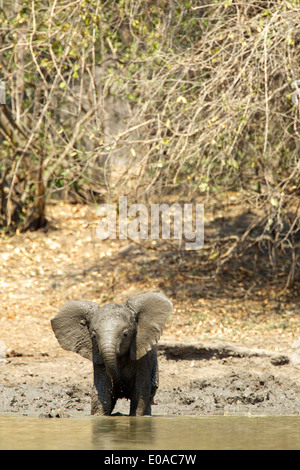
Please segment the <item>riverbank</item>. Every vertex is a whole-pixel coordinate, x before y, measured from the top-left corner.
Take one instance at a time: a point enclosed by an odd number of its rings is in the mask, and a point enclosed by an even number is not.
[[[224,414],[228,413],[299,414],[299,366],[291,361],[294,343],[300,336],[299,293],[291,291],[283,292],[278,283],[264,278],[260,269],[251,277],[249,267],[229,267],[216,276],[201,275],[197,272],[197,253],[180,255],[173,251],[147,250],[126,240],[100,240],[95,236],[97,223],[96,211],[93,207],[65,204],[49,206],[47,230],[1,238],[0,249],[1,270],[0,289],[1,293],[0,340],[0,414],[45,416],[50,413],[74,416],[90,415],[90,391],[92,380],[92,364],[75,354],[63,351],[57,343],[50,326],[50,320],[69,299],[83,299],[103,303],[112,302],[123,303],[126,298],[141,292],[160,290],[170,297],[174,306],[174,311],[167,324],[161,339],[160,361],[160,384],[153,407],[153,414],[164,415]],[[117,412],[128,413],[128,402],[119,402]],[[166,346],[171,341],[177,344],[173,352]],[[193,343],[205,345],[201,348],[186,346]],[[257,348],[264,352],[256,354]]]
[[[152,407],[152,414],[161,416],[224,415],[250,414],[257,415],[287,415],[300,414],[300,366],[294,365],[287,354],[271,353],[265,350],[251,349],[221,342],[190,344],[163,342],[160,347],[159,354],[160,385]],[[0,414],[16,416],[66,417],[82,417],[90,415],[90,393],[92,382],[92,363],[72,353],[61,351],[54,356],[40,355],[9,357],[0,367]],[[129,414],[129,402],[126,400],[119,400],[114,413]]]

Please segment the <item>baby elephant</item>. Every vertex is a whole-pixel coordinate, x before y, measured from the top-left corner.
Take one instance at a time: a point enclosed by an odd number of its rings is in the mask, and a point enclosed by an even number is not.
[[[151,415],[151,403],[158,386],[158,370],[156,344],[169,315],[172,311],[172,303],[163,293],[145,293],[129,298],[122,306],[112,303],[101,307],[96,303],[85,301],[69,301],[51,321],[52,328],[59,343],[63,348],[73,351],[93,361],[94,373],[94,382],[91,399],[91,415],[111,415],[117,399],[122,398],[130,398],[130,415]]]

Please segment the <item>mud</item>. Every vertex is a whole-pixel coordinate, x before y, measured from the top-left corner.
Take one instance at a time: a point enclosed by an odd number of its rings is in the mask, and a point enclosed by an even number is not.
[[[262,350],[241,347],[220,342],[190,344],[162,343],[159,350],[160,384],[152,409],[152,415],[243,415],[247,414],[258,415],[300,415],[300,366],[293,363],[287,354],[277,354]],[[81,417],[90,415],[90,394],[92,379],[92,363],[72,353],[62,351],[52,355],[40,355],[34,354],[30,356],[17,355],[12,352],[0,366],[0,414],[21,416],[62,417]],[[129,414],[129,402],[126,400],[119,400],[114,413]]]

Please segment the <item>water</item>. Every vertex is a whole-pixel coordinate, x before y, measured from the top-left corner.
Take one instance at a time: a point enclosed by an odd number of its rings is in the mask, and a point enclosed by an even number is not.
[[[198,417],[95,417],[76,419],[42,419],[30,417],[16,417],[0,416],[0,449],[37,449],[42,450],[59,449],[140,450],[180,450],[223,449],[300,449],[300,416],[220,416]]]

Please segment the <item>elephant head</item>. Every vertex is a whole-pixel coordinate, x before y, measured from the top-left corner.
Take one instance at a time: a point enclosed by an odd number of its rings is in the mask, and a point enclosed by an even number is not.
[[[96,303],[85,301],[69,301],[51,321],[52,328],[59,343],[63,348],[77,353],[97,364],[104,364],[107,371],[113,382],[118,381],[118,359],[127,354],[131,360],[138,360],[142,357],[156,344],[160,337],[165,323],[172,310],[172,303],[163,293],[145,293],[128,298],[122,306],[112,303],[101,307]]]

